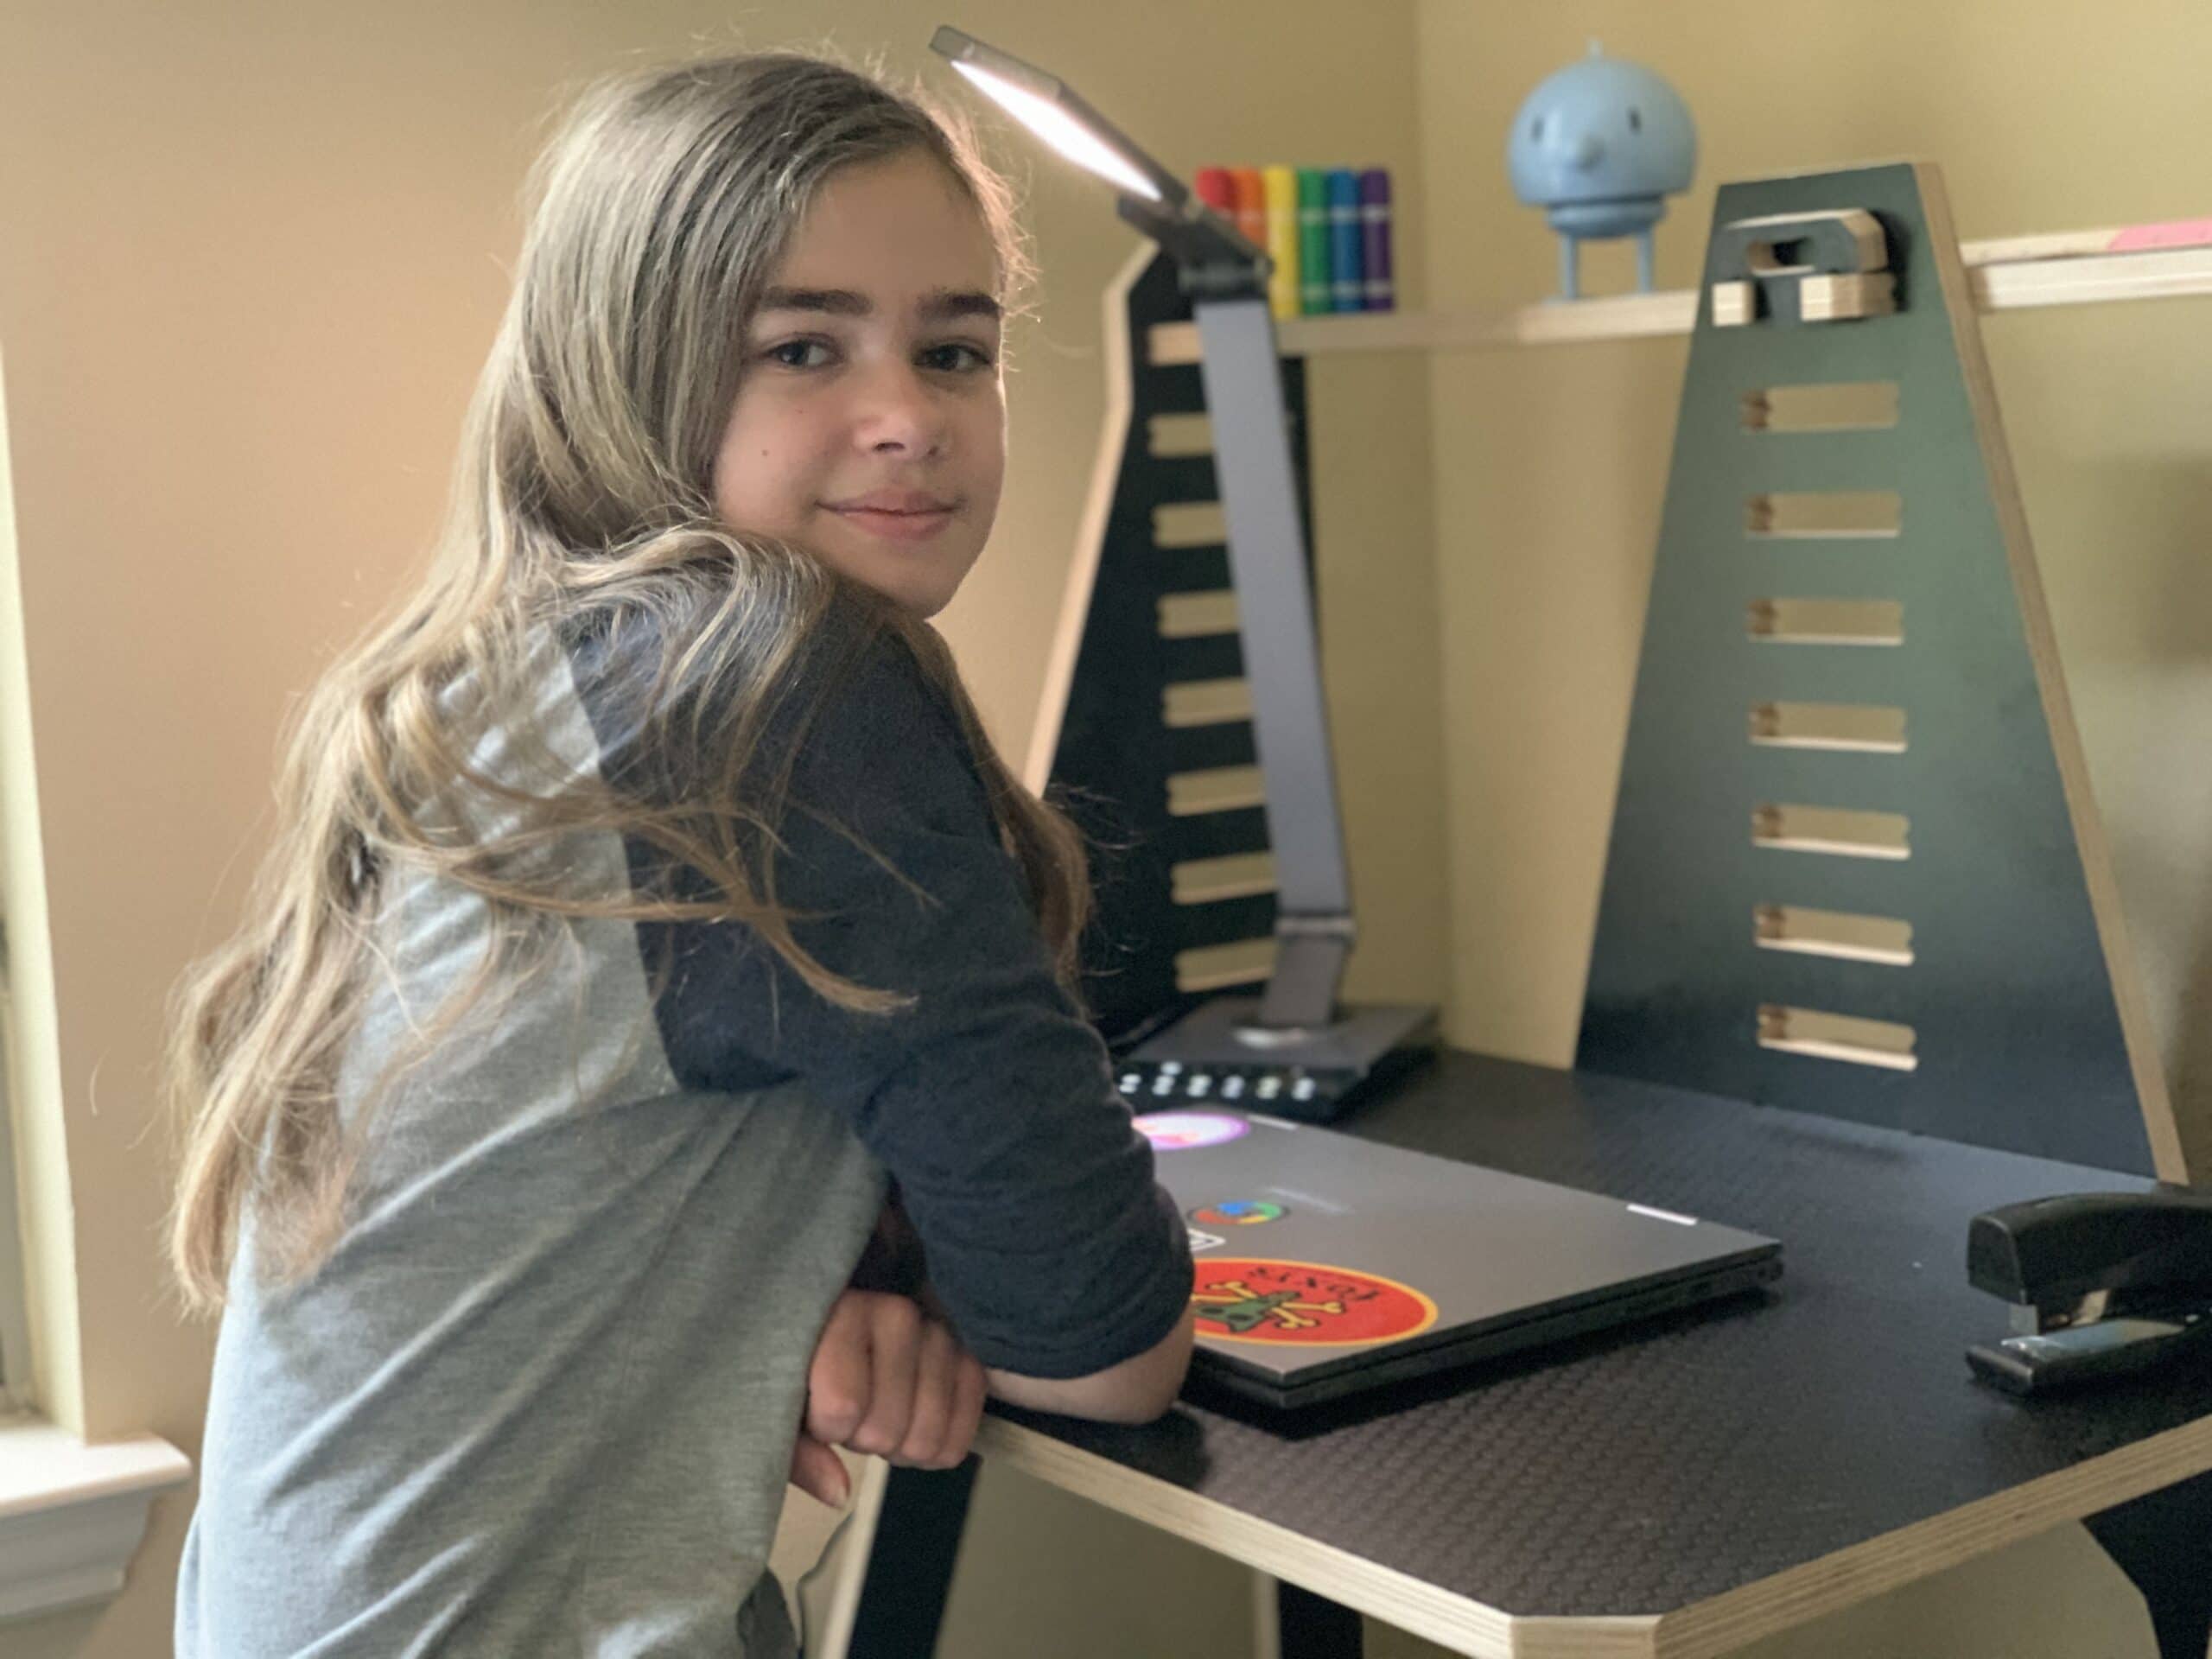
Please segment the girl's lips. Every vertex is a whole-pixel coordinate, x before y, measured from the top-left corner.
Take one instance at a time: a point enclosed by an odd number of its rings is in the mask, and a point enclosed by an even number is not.
[[[899,512],[876,509],[831,507],[830,512],[875,535],[896,541],[915,542],[931,539],[950,524],[956,514],[952,508],[918,512]]]

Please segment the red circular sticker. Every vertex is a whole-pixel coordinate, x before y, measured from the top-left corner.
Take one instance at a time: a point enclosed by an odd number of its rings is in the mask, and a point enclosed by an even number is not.
[[[1195,1262],[1193,1301],[1200,1335],[1231,1341],[1296,1345],[1357,1345],[1402,1338],[1427,1330],[1437,1318],[1436,1305],[1424,1294],[1394,1281],[1351,1269],[1300,1262],[1207,1255]]]

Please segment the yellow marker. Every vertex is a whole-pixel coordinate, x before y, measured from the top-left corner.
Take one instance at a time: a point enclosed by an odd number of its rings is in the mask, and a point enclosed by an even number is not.
[[[1262,169],[1265,200],[1267,248],[1274,266],[1268,286],[1271,314],[1279,320],[1300,315],[1299,200],[1295,170],[1287,166],[1269,166]]]

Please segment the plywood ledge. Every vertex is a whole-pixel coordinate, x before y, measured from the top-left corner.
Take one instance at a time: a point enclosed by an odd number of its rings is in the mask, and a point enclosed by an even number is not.
[[[1387,350],[1468,350],[1685,335],[1694,328],[1700,298],[1697,290],[1680,289],[1546,302],[1527,306],[1448,313],[1382,312],[1284,319],[1277,327],[1279,349],[1287,355]],[[2128,244],[2129,231],[2091,232],[1961,245],[1975,308],[1982,312],[2212,294],[2212,221],[2203,219],[2190,238]],[[1150,334],[1150,359],[1156,366],[1196,363],[1199,357],[1195,324],[1156,325]],[[2124,250],[2093,255],[2091,244]]]

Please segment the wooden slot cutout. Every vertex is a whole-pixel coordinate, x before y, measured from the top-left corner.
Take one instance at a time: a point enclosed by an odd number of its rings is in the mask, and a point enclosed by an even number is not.
[[[1851,491],[1755,493],[1745,500],[1746,534],[1755,537],[1802,539],[1855,539],[1895,537],[1901,528],[1901,496],[1891,491]]]
[[[1185,728],[1249,721],[1253,714],[1253,700],[1249,681],[1240,677],[1173,683],[1161,689],[1162,722],[1171,728]]]
[[[1171,503],[1154,507],[1152,515],[1154,542],[1157,548],[1171,550],[1225,545],[1227,540],[1224,512],[1218,502]]]
[[[1891,429],[1898,422],[1898,385],[1894,380],[1810,384],[1768,387],[1745,392],[1742,400],[1742,426],[1747,432],[1810,433]]]
[[[1236,632],[1239,626],[1237,600],[1233,589],[1221,589],[1205,592],[1167,594],[1158,601],[1158,631],[1163,639],[1186,639]]]
[[[1170,866],[1173,903],[1179,905],[1200,905],[1273,893],[1278,885],[1273,853],[1262,851],[1185,861]]]
[[[1778,804],[1761,804],[1751,813],[1751,837],[1756,847],[1888,860],[1910,858],[1910,818],[1901,814]]]
[[[1274,939],[1268,938],[1195,948],[1178,952],[1174,959],[1177,988],[1179,993],[1200,993],[1266,981],[1273,972],[1277,950]]]
[[[1897,647],[1904,643],[1902,601],[1778,598],[1761,598],[1750,601],[1746,609],[1746,632],[1754,640],[1780,644]]]
[[[1758,905],[1753,911],[1753,941],[1759,948],[1895,966],[1908,966],[1914,961],[1912,925],[1897,918],[1776,905]]]
[[[1758,1009],[1758,1040],[1760,1046],[1773,1050],[1904,1071],[1916,1070],[1916,1033],[1911,1026],[1767,1003]]]
[[[1752,704],[1749,711],[1749,741],[1761,746],[1837,751],[1892,753],[1906,752],[1906,711],[1894,706],[1801,702],[1764,702]]]
[[[1166,780],[1169,816],[1187,817],[1253,808],[1265,804],[1264,774],[1257,765],[1215,768],[1170,774]]]
[[[1153,415],[1147,421],[1147,444],[1148,454],[1154,459],[1179,459],[1200,457],[1212,454],[1213,446],[1210,416],[1204,412]]]

